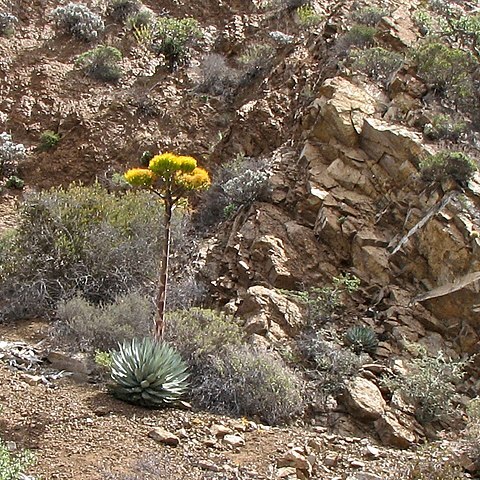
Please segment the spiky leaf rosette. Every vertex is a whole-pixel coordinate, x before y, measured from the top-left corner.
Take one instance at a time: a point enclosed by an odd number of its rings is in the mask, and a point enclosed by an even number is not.
[[[122,342],[119,351],[114,353],[112,359],[112,371],[111,376],[115,383],[114,394],[119,398],[128,402],[150,407],[161,407],[174,403],[186,392],[188,385],[187,379],[189,375],[187,371],[187,366],[180,356],[172,347],[165,343],[159,343],[149,338],[143,338]]]
[[[347,330],[345,337],[345,343],[348,345],[358,354],[362,352],[373,353],[376,349],[378,345],[378,341],[377,337],[375,333],[371,328],[364,326],[354,326]]]

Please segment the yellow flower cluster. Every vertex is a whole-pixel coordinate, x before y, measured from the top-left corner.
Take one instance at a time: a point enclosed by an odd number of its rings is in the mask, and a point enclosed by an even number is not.
[[[155,175],[151,170],[143,168],[134,168],[127,171],[124,175],[126,181],[133,186],[144,187],[150,186],[154,183],[155,179]]]
[[[195,167],[191,173],[182,174],[178,176],[178,182],[182,184],[186,189],[192,190],[207,189],[210,185],[210,178],[208,172],[204,169],[199,167]]]
[[[170,177],[178,172],[185,173],[191,173],[196,168],[197,164],[196,160],[192,157],[188,156],[178,156],[172,153],[168,152],[153,157],[149,163],[149,169],[160,177]]]
[[[153,157],[149,163],[149,168],[134,168],[127,171],[124,175],[125,180],[133,186],[142,187],[153,187],[158,179],[160,184],[170,185],[167,189],[175,185],[179,186],[186,190],[192,190],[205,189],[210,186],[210,180],[208,172],[204,169],[197,166],[196,160],[190,156],[180,156],[167,152]]]

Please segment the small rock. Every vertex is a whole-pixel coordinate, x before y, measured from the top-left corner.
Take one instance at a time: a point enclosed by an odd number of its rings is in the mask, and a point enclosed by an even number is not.
[[[21,375],[21,379],[27,383],[32,386],[41,384],[43,381],[43,377],[38,375],[33,375],[25,373]]]
[[[311,466],[306,457],[300,453],[299,449],[291,449],[282,456],[277,460],[277,466],[281,468],[282,467],[293,467],[300,470],[306,471],[310,471]]]
[[[90,372],[89,368],[81,361],[59,352],[50,352],[47,357],[47,359],[51,364],[52,368],[59,370],[62,370],[75,373],[85,374],[89,374]]]
[[[180,441],[179,437],[161,427],[156,427],[148,433],[148,436],[158,443],[160,443],[171,446],[177,446]]]
[[[350,460],[349,463],[350,467],[359,469],[365,467],[365,463],[361,461],[354,459],[352,460]]]
[[[217,439],[215,438],[205,438],[202,443],[207,447],[209,447],[209,448],[217,446]]]
[[[368,457],[373,458],[375,459],[380,457],[380,450],[377,448],[371,445],[367,445],[365,448],[365,455]]]
[[[225,435],[223,438],[224,443],[225,443],[234,447],[239,447],[245,445],[245,441],[244,438],[239,435]]]
[[[276,474],[276,478],[287,479],[287,480],[292,479],[297,479],[296,470],[294,467],[281,467],[283,468],[279,468]]]
[[[220,424],[214,424],[210,429],[211,434],[216,437],[224,437],[224,436],[232,433],[232,429],[224,425]]]
[[[323,463],[326,466],[332,468],[337,466],[341,458],[342,457],[338,454],[330,453],[324,458]]]
[[[180,439],[184,439],[188,437],[188,434],[185,428],[180,428],[176,433],[176,434]]]
[[[367,472],[359,472],[351,476],[348,477],[347,480],[383,480],[383,477]]]
[[[223,470],[220,466],[210,461],[206,460],[202,460],[197,463],[197,466],[204,470],[206,470],[215,472],[219,472]]]

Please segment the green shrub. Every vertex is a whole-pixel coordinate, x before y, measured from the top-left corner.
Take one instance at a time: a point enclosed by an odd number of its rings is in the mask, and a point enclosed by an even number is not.
[[[297,8],[296,13],[298,17],[300,24],[307,27],[317,25],[322,21],[322,18],[315,10],[311,5],[306,4],[301,6]]]
[[[462,152],[452,151],[443,151],[426,158],[420,162],[419,166],[421,173],[422,179],[427,182],[436,182],[440,183],[445,180],[452,179],[456,181],[462,186],[468,183],[478,169],[477,162]]]
[[[358,290],[360,283],[360,279],[354,275],[348,273],[333,277],[331,286],[317,287],[313,287],[305,291],[285,291],[286,294],[292,296],[302,303],[307,309],[308,320],[311,325],[315,325],[329,319],[336,311],[340,310],[343,306],[342,296],[345,294],[351,294]]]
[[[424,126],[424,134],[429,138],[433,140],[448,140],[457,141],[466,130],[466,123],[460,120],[457,120],[448,115],[438,114],[433,117],[432,122]]]
[[[11,453],[3,441],[0,439],[0,480],[17,480],[24,477],[22,474],[33,462],[33,456],[27,451],[17,454]]]
[[[453,102],[463,100],[465,101],[473,97],[474,93],[472,77],[473,72],[478,63],[469,52],[434,41],[427,41],[422,44],[413,51],[413,58],[417,64],[418,72],[419,76],[439,94],[449,99]]]
[[[75,63],[77,67],[81,68],[86,74],[95,79],[107,82],[116,82],[121,78],[122,74],[120,63],[122,59],[122,55],[120,51],[114,47],[101,45],[84,53],[77,58]]]
[[[400,54],[378,47],[375,47],[352,53],[350,57],[352,64],[352,68],[361,72],[367,75],[373,79],[381,82],[386,85],[395,72],[399,70],[402,67],[404,59]]]
[[[413,404],[415,408],[415,415],[420,422],[425,423],[444,418],[452,413],[452,401],[456,390],[455,386],[463,377],[466,361],[455,361],[446,357],[440,350],[435,357],[429,356],[424,348],[417,347],[418,357],[414,358],[408,366],[408,373],[403,376],[398,376],[385,380],[385,384],[392,390],[398,390],[405,399]]]
[[[18,189],[22,190],[25,184],[24,180],[18,177],[19,176],[12,175],[6,180],[5,185],[8,188]]]
[[[83,349],[98,350],[110,350],[116,347],[118,343],[148,334],[152,327],[155,309],[152,301],[134,292],[117,297],[113,303],[96,305],[91,303],[79,296],[59,303],[56,310],[56,317],[60,322],[58,335],[66,338],[72,343]]]
[[[374,44],[374,38],[377,32],[377,28],[361,24],[355,24],[348,31],[339,37],[336,43],[336,50],[340,53],[346,53],[353,47],[362,49],[370,47]]]
[[[150,294],[154,288],[152,281],[158,270],[158,260],[161,247],[157,241],[162,233],[163,206],[147,192],[129,192],[114,195],[97,184],[89,187],[73,185],[66,189],[58,188],[27,195],[19,214],[19,223],[14,232],[0,237],[0,296],[4,299],[3,314],[13,316],[29,314],[44,314],[59,301],[69,299],[78,293],[93,302],[113,302],[118,295],[134,290]],[[175,209],[173,236],[174,248],[181,248],[182,242],[188,242],[180,232],[184,229],[182,209]]]
[[[18,22],[18,18],[14,15],[4,12],[0,12],[0,36],[11,36],[14,32],[15,26]]]
[[[165,343],[159,343],[149,337],[122,342],[119,351],[112,354],[111,376],[115,383],[113,392],[115,396],[127,402],[149,407],[164,407],[175,403],[187,392],[188,380],[187,366],[179,355],[172,347]]]
[[[366,353],[374,353],[378,345],[378,341],[377,337],[375,333],[370,327],[362,326],[353,326],[346,331],[345,338],[345,342],[348,346],[352,348],[355,353],[359,354],[363,352]]]
[[[51,13],[51,15],[57,27],[69,34],[79,39],[87,42],[97,39],[104,30],[104,23],[101,17],[93,12],[85,5],[73,2],[71,2],[66,5],[55,8]]]
[[[133,16],[139,12],[141,8],[142,4],[139,0],[110,0],[108,7],[108,11],[111,16],[117,21],[124,23],[128,18]]]
[[[353,21],[360,24],[372,27],[376,26],[380,22],[382,18],[388,15],[387,11],[378,7],[367,7],[354,11],[351,16]]]
[[[153,11],[145,7],[141,7],[138,12],[131,15],[127,18],[127,26],[130,30],[139,29],[143,27],[153,27],[156,20],[156,16]]]
[[[168,313],[166,322],[169,326],[166,332],[166,338],[190,364],[193,370],[202,368],[203,363],[211,356],[219,352],[228,345],[240,345],[243,340],[242,330],[232,317],[211,310],[198,308],[192,308],[185,310],[179,310]]]
[[[94,358],[95,364],[103,368],[111,370],[112,360],[112,353],[110,352],[101,351],[97,350],[95,353],[95,357]]]
[[[58,144],[60,140],[60,135],[51,130],[45,130],[40,136],[40,143],[38,149],[44,151],[49,150],[55,148]]]
[[[170,71],[174,71],[178,67],[187,64],[190,58],[189,46],[197,39],[201,37],[201,30],[197,21],[192,18],[179,19],[167,17],[161,17],[156,20],[153,39],[151,45],[152,50],[157,54],[162,54],[165,58]]]
[[[249,46],[239,58],[239,62],[246,68],[247,79],[250,77],[254,77],[263,71],[268,69],[276,53],[275,48],[268,44],[261,43],[263,44],[254,44]]]

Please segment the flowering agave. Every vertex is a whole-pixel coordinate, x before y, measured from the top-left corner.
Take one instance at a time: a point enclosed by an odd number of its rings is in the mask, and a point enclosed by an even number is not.
[[[153,156],[149,161],[148,168],[134,168],[127,171],[124,175],[125,180],[131,185],[148,189],[157,195],[163,202],[165,209],[164,224],[165,236],[163,245],[161,266],[159,277],[159,290],[156,301],[157,307],[157,317],[155,321],[155,327],[154,334],[157,340],[162,340],[164,332],[164,319],[167,289],[167,281],[170,241],[171,218],[175,205],[191,191],[207,189],[210,185],[209,173],[204,169],[197,166],[197,161],[192,156],[183,156],[168,152]]]
[[[147,338],[125,341],[120,346],[120,350],[112,355],[111,377],[115,382],[114,394],[119,398],[128,402],[148,407],[161,407],[174,403],[186,392],[188,385],[187,379],[189,375],[187,371],[187,366],[178,353],[168,344]]]

